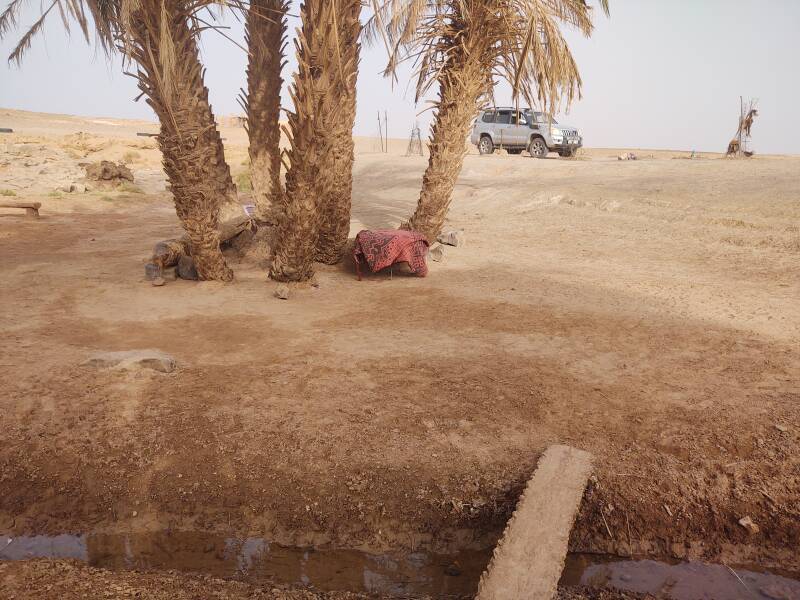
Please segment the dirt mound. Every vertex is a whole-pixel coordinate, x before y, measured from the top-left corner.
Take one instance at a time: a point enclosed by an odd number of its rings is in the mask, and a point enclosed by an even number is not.
[[[132,172],[124,163],[114,163],[110,161],[103,160],[98,162],[92,163],[85,165],[86,176],[87,180],[94,181],[107,186],[118,186],[127,182],[131,183],[135,180]]]

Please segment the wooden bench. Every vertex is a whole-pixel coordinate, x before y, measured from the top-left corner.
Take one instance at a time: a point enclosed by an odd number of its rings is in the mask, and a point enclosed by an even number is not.
[[[30,217],[39,218],[39,208],[41,207],[41,203],[37,202],[28,203],[20,202],[0,202],[0,208],[24,208],[26,211],[26,216]]]

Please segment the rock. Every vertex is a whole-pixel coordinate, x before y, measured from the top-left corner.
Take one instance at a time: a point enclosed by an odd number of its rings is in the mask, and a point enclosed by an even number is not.
[[[436,262],[443,262],[445,258],[445,254],[444,245],[438,244],[434,246],[429,250],[429,255],[431,259]]]
[[[496,149],[494,153],[495,154],[499,156],[508,156],[508,152],[507,150],[503,148],[498,148],[500,149]]]
[[[782,433],[784,433],[788,431],[788,429],[786,426],[779,424],[775,424],[774,426],[776,430],[777,430]]]
[[[745,516],[738,521],[739,525],[746,529],[750,535],[754,535],[759,533],[760,529],[757,524],[753,522],[750,516]]]
[[[626,153],[619,155],[618,155],[617,159],[621,161],[632,160],[637,160],[637,158],[635,154],[631,152],[627,153]]]
[[[255,231],[251,228],[243,230],[243,231],[226,242],[229,247],[236,251],[239,256],[243,256],[249,247],[255,235]]]
[[[521,152],[521,156],[526,157],[532,157],[532,155],[529,151],[525,150]]]
[[[56,192],[57,191],[68,193],[71,193],[75,191],[76,191],[76,186],[73,184],[69,184],[67,185],[63,185],[56,188]]]
[[[130,351],[122,351],[100,352],[93,355],[81,365],[86,367],[122,369],[129,370],[142,370],[147,369],[167,373],[172,372],[176,367],[176,362],[173,357],[158,350],[134,350]]]
[[[161,277],[166,281],[175,281],[178,277],[177,271],[177,267],[173,267],[163,268],[161,273]]]
[[[133,183],[134,179],[133,173],[127,166],[122,163],[115,163],[103,160],[99,162],[91,163],[85,166],[86,175],[87,179],[113,185],[118,185],[127,182]]]
[[[182,255],[179,259],[177,267],[177,274],[181,279],[188,280],[199,280],[199,275],[194,264],[193,260],[190,256]]]
[[[152,285],[158,287],[163,286],[167,283],[166,282],[161,276],[154,278],[151,283]]]
[[[152,281],[157,278],[162,276],[162,270],[160,266],[154,263],[147,263],[145,266],[145,279],[148,281]]]
[[[278,285],[275,291],[275,296],[280,299],[285,300],[289,299],[290,295],[290,290],[288,285],[282,284]]]
[[[138,512],[134,510],[133,512],[132,510],[132,517],[137,517],[138,513]]]
[[[443,244],[458,247],[465,246],[465,235],[463,230],[452,230],[447,232],[444,232],[437,237],[437,241]]]

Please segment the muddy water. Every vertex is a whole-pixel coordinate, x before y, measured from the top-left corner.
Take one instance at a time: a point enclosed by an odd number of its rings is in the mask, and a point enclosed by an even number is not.
[[[442,555],[424,552],[413,552],[402,555],[377,555],[353,550],[319,549],[285,547],[257,538],[242,539],[187,532],[162,532],[143,535],[98,534],[18,537],[0,536],[0,560],[16,560],[38,557],[79,559],[93,566],[111,569],[168,569],[198,572],[256,583],[274,582],[309,587],[325,591],[343,590],[379,593],[391,596],[408,596],[429,595],[443,598],[474,594],[481,574],[490,559],[491,551],[463,551],[454,555]]]
[[[479,579],[491,556],[491,550],[461,552],[449,555],[415,552],[398,555],[378,555],[352,550],[294,548],[281,546],[258,538],[241,539],[188,532],[161,532],[149,534],[104,534],[12,537],[0,536],[0,560],[16,560],[39,557],[79,559],[94,566],[112,569],[170,569],[211,574],[219,577],[259,583],[276,582],[325,590],[361,591],[401,597],[429,595],[438,598],[470,596],[476,592]],[[800,600],[800,580],[752,569],[692,562],[671,564],[649,560],[621,560],[596,555],[576,554],[568,557],[561,581],[562,585],[583,585],[652,594],[660,598],[676,600]]]
[[[594,555],[579,554],[569,556],[561,580],[562,585],[580,585],[611,588],[631,592],[648,593],[660,598],[675,600],[800,600],[800,581],[795,579],[757,570],[696,562],[682,562],[674,564],[650,560],[620,560]]]

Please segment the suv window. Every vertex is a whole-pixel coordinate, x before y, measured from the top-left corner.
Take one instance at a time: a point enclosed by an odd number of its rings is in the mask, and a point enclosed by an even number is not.
[[[516,125],[524,125],[522,126],[528,125],[527,117],[525,113],[520,111],[520,112],[515,111],[511,116],[511,124]]]
[[[511,124],[511,110],[499,110],[498,113],[497,118],[495,122],[499,124]]]
[[[483,122],[488,123],[493,123],[495,118],[495,111],[493,110],[487,110],[484,114],[482,120]]]

